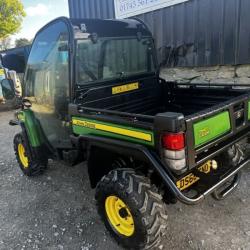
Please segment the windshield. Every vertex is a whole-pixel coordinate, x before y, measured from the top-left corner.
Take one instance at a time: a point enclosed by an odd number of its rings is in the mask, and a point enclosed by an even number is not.
[[[135,38],[131,39],[107,39],[103,38],[94,43],[89,39],[81,40],[77,40],[77,58],[76,67],[78,84],[87,84],[92,82],[122,78],[129,77],[135,75],[154,72],[155,70],[154,62],[152,54],[152,48],[153,44],[151,38],[146,38],[139,40]]]

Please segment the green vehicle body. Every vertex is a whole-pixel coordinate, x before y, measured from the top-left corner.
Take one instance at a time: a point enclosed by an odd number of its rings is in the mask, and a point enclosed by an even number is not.
[[[230,132],[231,128],[229,112],[226,111],[221,113],[198,123],[194,124],[195,147],[198,147],[215,139],[225,134]]]
[[[153,131],[151,131],[129,127],[118,125],[116,124],[97,121],[98,120],[83,119],[80,117],[73,117],[72,120],[73,133],[77,135],[94,135],[106,137],[133,142],[148,146],[154,146],[154,136]]]
[[[28,110],[23,110],[18,112],[17,115],[18,120],[23,123],[27,132],[29,142],[31,146],[31,147],[35,148],[39,147],[44,144],[45,140],[45,139],[37,120],[36,119],[32,110],[26,109]]]
[[[129,127],[121,126],[117,124],[111,123],[102,122],[95,120],[88,119],[84,119],[81,117],[72,117],[71,125],[73,133],[77,135],[94,135],[113,138],[137,143],[148,146],[154,146],[154,135],[153,131],[146,130]],[[231,133],[231,127],[229,113],[227,112],[223,112],[219,114],[200,122],[194,124],[195,147],[198,147],[204,144],[208,143],[221,136],[227,133]],[[42,145],[46,139],[43,134],[39,125],[32,111],[30,110],[24,110],[19,112],[17,117],[20,122],[24,122],[25,126],[27,130],[30,143],[32,147],[38,147]],[[106,126],[106,128],[98,128],[98,124]],[[117,129],[122,131],[111,131]]]

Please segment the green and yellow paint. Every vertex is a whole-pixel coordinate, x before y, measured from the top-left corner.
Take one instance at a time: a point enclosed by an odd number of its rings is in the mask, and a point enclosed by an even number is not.
[[[228,111],[225,111],[221,113],[210,118],[195,123],[193,128],[194,130],[195,146],[196,148],[205,144],[215,139],[219,138],[219,137],[228,133],[231,131],[231,127],[230,116]]]
[[[72,123],[73,131],[75,134],[82,135],[95,135],[117,139],[129,141],[150,146],[154,146],[154,136],[152,131],[126,126],[95,120],[76,117],[72,117]]]
[[[34,115],[34,114],[30,109],[26,109],[21,111],[20,111],[17,113],[17,117],[20,122],[24,123],[25,127],[31,147],[38,147],[42,145],[44,143],[45,139],[42,132],[38,122]]]

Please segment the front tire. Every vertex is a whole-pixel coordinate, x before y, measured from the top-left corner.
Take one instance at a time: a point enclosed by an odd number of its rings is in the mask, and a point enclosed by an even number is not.
[[[146,177],[137,175],[133,169],[119,169],[117,170],[112,170],[108,175],[104,176],[97,186],[96,192],[96,196],[98,211],[108,230],[118,243],[124,247],[130,249],[151,249],[161,245],[162,236],[166,233],[167,221],[166,206],[162,199],[161,195],[159,195],[154,187],[150,185],[150,180]]]
[[[17,161],[22,172],[27,176],[35,176],[40,175],[46,170],[48,162],[48,159],[44,159],[44,161],[35,160],[29,152],[28,147],[26,144],[22,133],[19,133],[15,135],[14,140],[14,149]]]

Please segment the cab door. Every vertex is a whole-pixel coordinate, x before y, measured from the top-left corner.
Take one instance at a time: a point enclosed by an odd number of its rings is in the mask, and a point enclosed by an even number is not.
[[[30,55],[28,61],[25,76],[25,95],[30,101],[32,105],[31,109],[34,113],[35,117],[39,120],[42,129],[49,142],[56,148],[65,148],[69,147],[69,135],[68,116],[69,90],[69,52],[67,48],[69,47],[69,34],[67,26],[63,21],[59,20],[47,25],[38,33],[33,43]]]

